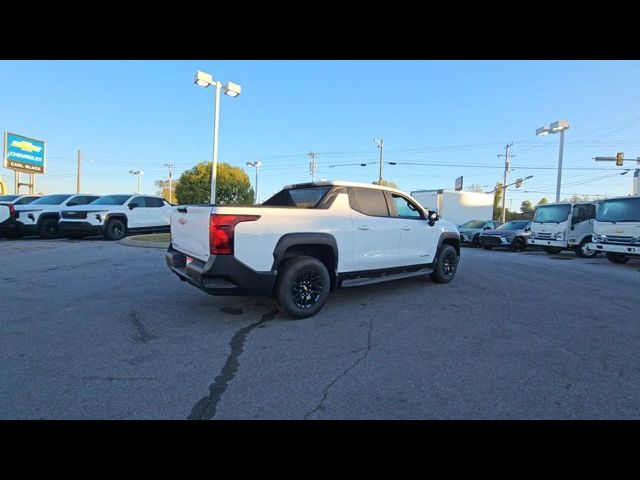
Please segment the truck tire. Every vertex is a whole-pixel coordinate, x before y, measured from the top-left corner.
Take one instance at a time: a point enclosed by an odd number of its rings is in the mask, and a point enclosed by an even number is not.
[[[287,260],[280,266],[275,291],[276,300],[283,314],[290,318],[301,319],[313,316],[320,310],[326,301],[330,292],[331,283],[329,274],[326,267],[321,261],[314,257],[301,255]]]
[[[44,239],[54,239],[60,237],[60,233],[57,219],[45,219],[40,223],[38,231],[40,237]]]
[[[443,244],[437,256],[433,272],[430,274],[430,278],[437,283],[449,283],[454,277],[457,271],[458,257],[457,253],[454,247],[447,244]]]
[[[576,256],[583,258],[592,258],[596,256],[599,252],[596,250],[588,248],[588,246],[591,242],[591,237],[586,237],[580,244],[575,251]]]
[[[629,257],[623,254],[612,252],[606,252],[606,256],[609,261],[616,264],[625,264],[629,261]]]
[[[123,222],[119,219],[110,219],[105,227],[105,237],[110,240],[119,240],[123,238],[126,234],[126,228]]]
[[[549,254],[557,254],[561,252],[562,250],[562,248],[558,247],[546,246],[542,248],[544,249],[544,251]]]
[[[511,246],[511,250],[515,252],[517,252],[522,251],[526,249],[526,242],[524,238],[520,237],[516,237],[513,241]]]

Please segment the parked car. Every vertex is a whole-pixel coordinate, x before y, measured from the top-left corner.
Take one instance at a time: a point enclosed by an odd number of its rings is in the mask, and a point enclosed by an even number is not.
[[[41,197],[25,205],[18,205],[14,207],[16,216],[15,222],[7,232],[7,236],[18,237],[25,235],[39,235],[41,238],[50,239],[59,237],[58,222],[61,210],[67,207],[79,205],[85,205],[99,198],[97,195],[77,194],[55,194]]]
[[[62,211],[59,223],[59,228],[62,235],[78,238],[91,235],[101,235],[110,240],[119,240],[132,233],[168,232],[172,206],[161,197],[145,195],[117,194],[104,196],[89,204]]]
[[[188,205],[175,207],[171,217],[171,244],[166,254],[167,265],[177,276],[209,294],[218,295],[274,295],[282,311],[290,317],[305,318],[313,315],[321,309],[331,291],[339,287],[355,287],[396,279],[428,275],[437,283],[448,283],[454,278],[460,254],[460,240],[455,225],[440,219],[437,213],[425,211],[411,196],[399,190],[375,185],[346,182],[323,181],[288,186],[259,206]]]
[[[530,220],[514,220],[501,225],[495,229],[485,231],[480,234],[480,242],[483,248],[487,249],[491,249],[495,247],[502,247],[511,249],[513,251],[521,251],[525,249],[527,244],[527,240],[530,234],[531,224]]]
[[[0,195],[0,237],[5,236],[7,232],[15,230],[15,223],[16,219],[15,206],[27,204],[40,197],[39,195]]]
[[[483,231],[495,229],[502,224],[502,222],[490,220],[491,221],[472,220],[458,226],[458,230],[460,234],[460,239],[462,243],[471,244],[475,247],[480,247],[480,235]]]

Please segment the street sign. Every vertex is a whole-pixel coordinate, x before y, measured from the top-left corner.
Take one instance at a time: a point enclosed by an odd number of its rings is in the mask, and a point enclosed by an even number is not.
[[[455,181],[455,191],[461,191],[463,187],[463,176],[459,176]]]
[[[45,153],[46,147],[44,141],[31,138],[11,133],[5,131],[4,142],[4,167],[8,169],[35,174],[44,174],[46,160]]]

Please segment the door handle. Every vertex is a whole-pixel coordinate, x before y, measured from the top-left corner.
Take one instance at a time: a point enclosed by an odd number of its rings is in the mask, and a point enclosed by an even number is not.
[[[412,229],[409,227],[403,227],[402,230],[405,231],[409,231]]]
[[[363,230],[365,231],[370,229],[371,228],[365,225],[362,225],[358,227],[359,230]]]

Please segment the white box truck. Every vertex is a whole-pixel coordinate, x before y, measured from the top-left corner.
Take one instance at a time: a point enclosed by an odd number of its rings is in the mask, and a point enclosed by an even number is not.
[[[640,196],[635,196],[612,198],[603,201],[598,208],[593,229],[593,240],[592,247],[597,251],[604,251],[609,261],[620,264],[628,262],[630,258],[640,258]]]
[[[493,214],[493,209],[494,195],[486,193],[438,189],[434,190],[417,190],[410,193],[412,197],[418,201],[425,209],[437,212],[441,218],[453,223],[458,226],[471,220],[478,220],[485,221],[492,220]]]

